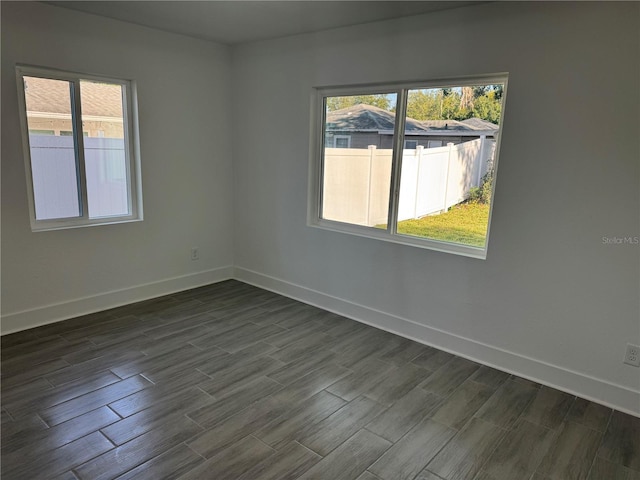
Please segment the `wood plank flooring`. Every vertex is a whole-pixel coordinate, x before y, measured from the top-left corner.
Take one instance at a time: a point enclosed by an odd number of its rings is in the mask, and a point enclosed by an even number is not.
[[[3,479],[169,479],[310,480],[640,480],[640,419],[478,364],[237,281],[223,282],[2,337],[2,371],[1,446]]]

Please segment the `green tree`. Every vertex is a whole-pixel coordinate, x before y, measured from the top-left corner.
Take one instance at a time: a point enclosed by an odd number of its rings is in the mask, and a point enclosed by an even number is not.
[[[453,91],[447,94],[446,91],[448,89],[442,89],[441,101],[440,108],[440,119],[458,119],[460,116],[460,93]]]
[[[474,98],[477,98],[484,95],[489,87],[482,85],[481,86],[477,86],[471,87],[473,91]]]
[[[391,102],[387,96],[383,94],[375,94],[373,95],[360,95],[352,96],[328,97],[326,101],[328,111],[333,111],[349,107],[360,104],[372,105],[389,111]]]
[[[488,86],[474,86],[455,88],[412,90],[408,93],[407,113],[408,117],[418,120],[463,120],[474,117],[489,121],[497,124],[500,118],[501,106],[502,85],[490,85]]]
[[[497,94],[496,90],[491,90],[484,95],[477,98],[474,102],[474,107],[472,112],[472,116],[478,118],[497,124],[499,124],[501,112],[501,101],[496,98]]]
[[[408,93],[407,108],[407,116],[414,119],[419,120],[437,119],[440,115],[440,99],[441,95],[431,90],[413,90]]]
[[[495,85],[490,85],[488,88],[489,90],[494,92],[496,101],[497,100],[501,100],[503,95],[504,89],[504,85],[502,84],[497,84]]]

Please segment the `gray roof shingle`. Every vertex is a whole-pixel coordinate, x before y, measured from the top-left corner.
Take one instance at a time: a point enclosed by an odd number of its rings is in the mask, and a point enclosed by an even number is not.
[[[327,130],[340,131],[393,131],[395,122],[395,113],[371,105],[360,104],[333,111],[327,113],[326,118]],[[497,125],[478,118],[472,118],[464,121],[450,120],[430,120],[420,121],[407,117],[404,131],[416,134],[444,130],[466,132],[490,131],[499,129]]]

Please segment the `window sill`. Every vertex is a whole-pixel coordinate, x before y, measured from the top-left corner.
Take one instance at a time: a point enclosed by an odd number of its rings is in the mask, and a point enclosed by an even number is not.
[[[99,226],[139,222],[143,221],[143,217],[129,218],[117,217],[119,218],[107,218],[99,220],[83,221],[78,221],[70,222],[69,220],[59,221],[52,220],[50,221],[39,221],[34,224],[32,222],[31,228],[32,232],[39,232],[61,230]]]
[[[403,245],[452,254],[483,260],[486,260],[487,252],[486,247],[482,248],[422,238],[406,236],[397,234],[393,235],[384,230],[371,227],[365,227],[328,220],[321,219],[314,221],[307,222],[307,226],[321,229],[345,234],[358,236]]]

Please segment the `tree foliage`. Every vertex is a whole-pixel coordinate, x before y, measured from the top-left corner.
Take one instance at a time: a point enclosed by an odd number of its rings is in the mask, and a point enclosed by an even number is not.
[[[386,95],[380,94],[375,94],[371,95],[359,95],[353,96],[331,97],[326,99],[328,111],[333,111],[349,107],[360,104],[372,105],[386,110],[390,110],[390,100]]]
[[[470,118],[479,118],[497,124],[499,123],[501,111],[501,100],[503,93],[503,85],[484,85],[480,86],[468,86],[457,88],[423,89],[410,91],[408,95],[407,112],[408,117],[418,120],[464,120]],[[326,99],[328,112],[361,104],[372,105],[390,111],[395,111],[395,105],[391,105],[389,96],[382,94],[330,97]]]
[[[470,118],[478,118],[499,124],[501,109],[502,85],[491,85],[489,86],[465,87],[457,89],[450,88],[438,89],[413,90],[409,92],[407,108],[407,115],[417,120],[464,120]]]

